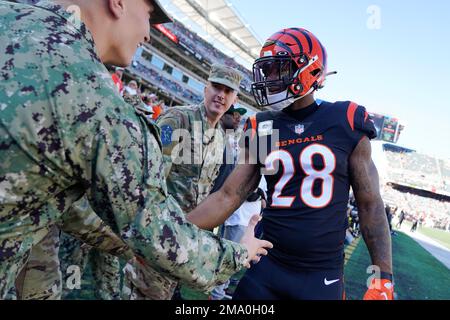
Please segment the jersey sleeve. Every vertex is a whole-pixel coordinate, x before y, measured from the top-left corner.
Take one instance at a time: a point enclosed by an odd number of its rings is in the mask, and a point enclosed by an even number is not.
[[[256,138],[256,115],[255,115],[248,117],[244,125],[243,130],[243,136],[247,135],[249,139],[245,139],[248,141],[247,143]]]
[[[246,159],[246,163],[249,161],[257,161],[258,157],[257,158],[258,153],[257,124],[256,115],[248,117],[244,125],[243,132],[241,136],[239,144],[241,149],[246,151],[241,153],[240,158],[240,164],[245,160],[241,158],[247,154],[250,156],[250,159]]]
[[[373,139],[377,137],[377,132],[374,124],[364,106],[357,105],[356,103],[351,102],[347,109],[347,120],[352,132],[352,137],[357,143],[363,136],[367,136],[369,139]]]

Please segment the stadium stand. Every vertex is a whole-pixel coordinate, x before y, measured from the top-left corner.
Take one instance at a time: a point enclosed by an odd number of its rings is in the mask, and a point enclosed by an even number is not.
[[[392,207],[398,207],[397,215],[402,209],[406,214],[406,219],[412,221],[417,220],[422,224],[429,227],[448,230],[450,221],[450,161],[446,160],[440,159],[391,144],[383,144],[382,148],[387,161],[385,182],[382,186],[382,192],[383,200]]]
[[[239,97],[238,107],[244,107],[249,111],[248,116],[259,110],[250,91],[252,75],[250,71],[217,49],[195,33],[190,31],[181,23],[175,20],[173,24],[156,25],[151,28],[151,41],[140,47],[134,56],[132,65],[125,69],[124,76],[126,80],[136,80],[142,92],[151,92],[157,94],[167,107],[182,105],[196,104],[202,101],[204,86],[207,80],[211,65],[215,63],[222,63],[240,70],[244,76]]]
[[[181,46],[191,48],[196,54],[194,56],[202,62],[206,60],[208,64],[219,63],[224,64],[235,68],[239,70],[244,74],[244,78],[242,86],[248,93],[251,93],[251,85],[252,73],[244,67],[236,62],[231,58],[227,56],[195,33],[190,31],[179,22],[175,20],[174,23],[164,25],[164,27],[170,30],[178,37],[178,41]]]
[[[402,184],[421,189],[437,193],[448,194],[448,176],[442,175],[442,171],[448,173],[447,170],[449,165],[447,160],[439,160],[433,157],[415,152],[411,150],[388,144],[383,144],[383,150],[386,156],[388,164],[388,179],[392,182]]]
[[[203,99],[202,95],[194,92],[174,79],[169,77],[156,69],[149,64],[143,64],[141,58],[137,59],[139,60],[135,60],[133,64],[129,69],[134,73],[158,86],[162,89],[171,93],[176,96],[187,104],[193,103],[195,104],[200,103]]]
[[[394,184],[389,184],[382,187],[382,192],[383,200],[392,207],[398,207],[397,215],[402,209],[406,214],[406,220],[412,221],[415,220],[419,220],[424,226],[446,230],[447,230],[450,222],[450,197],[441,195],[434,194],[430,192]]]
[[[450,193],[450,163],[449,161],[439,160],[439,168],[443,179],[444,187],[444,191]]]

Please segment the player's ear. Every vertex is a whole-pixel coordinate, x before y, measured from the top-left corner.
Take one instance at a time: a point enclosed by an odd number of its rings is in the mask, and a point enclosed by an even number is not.
[[[238,100],[239,102],[239,97],[237,93],[236,96],[233,102],[234,105],[237,104]]]
[[[105,0],[107,3],[109,11],[114,18],[119,19],[123,16],[125,8],[125,5],[124,0]]]

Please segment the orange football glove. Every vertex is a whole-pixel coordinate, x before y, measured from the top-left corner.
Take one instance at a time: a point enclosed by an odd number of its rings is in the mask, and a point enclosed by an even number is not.
[[[388,279],[372,279],[371,283],[363,298],[363,300],[393,300],[394,298],[394,290],[392,281]]]

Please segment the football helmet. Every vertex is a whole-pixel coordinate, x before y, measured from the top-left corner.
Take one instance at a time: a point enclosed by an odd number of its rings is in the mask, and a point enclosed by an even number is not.
[[[252,91],[257,103],[261,106],[272,106],[273,109],[281,109],[322,87],[327,73],[327,54],[325,48],[313,34],[305,29],[301,28],[291,28],[281,30],[273,35],[266,41],[261,50],[260,56],[253,65],[253,78]]]

